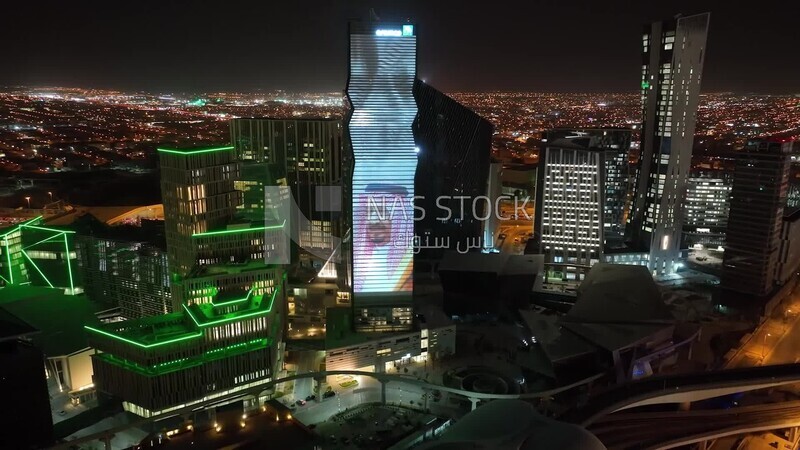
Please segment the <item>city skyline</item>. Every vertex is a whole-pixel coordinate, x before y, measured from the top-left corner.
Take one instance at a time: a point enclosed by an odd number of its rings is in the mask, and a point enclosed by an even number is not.
[[[358,1],[342,6],[323,2],[299,5],[247,5],[234,2],[228,7],[233,20],[214,20],[220,12],[216,6],[192,5],[191,9],[172,2],[146,3],[137,11],[120,11],[112,7],[94,7],[89,3],[68,6],[54,3],[45,8],[19,4],[7,5],[7,18],[36,17],[35,32],[16,29],[13,25],[0,31],[0,41],[11,43],[5,50],[6,69],[0,76],[0,86],[27,85],[60,85],[117,89],[192,92],[208,90],[274,90],[328,92],[341,90],[345,83],[347,35],[335,25],[354,17],[366,18],[372,6],[384,20],[403,20],[412,16],[426,42],[420,49],[420,78],[446,92],[536,91],[541,92],[569,92],[579,85],[588,92],[629,92],[638,86],[636,43],[628,38],[640,31],[640,25],[682,13],[688,15],[708,10],[713,14],[703,92],[794,93],[800,91],[791,74],[799,69],[797,60],[786,58],[800,43],[789,18],[777,5],[754,10],[730,8],[720,1],[686,2],[658,5],[637,5],[626,2],[604,3],[602,7],[586,2],[563,4],[548,2],[531,4],[516,2],[504,8],[460,8],[455,3],[439,2],[431,9],[423,1],[373,3]],[[781,71],[763,71],[750,62],[754,59],[782,61]],[[759,23],[769,23],[769,33],[746,32]],[[61,24],[91,22],[93,27],[73,27],[65,33]],[[30,50],[36,48],[38,58],[30,58]],[[591,67],[591,77],[586,77],[586,68]],[[246,61],[247,71],[238,69]],[[557,18],[569,18],[565,25]],[[308,15],[309,9],[321,14]]]
[[[12,33],[0,29],[8,71],[0,71],[0,380],[10,412],[0,447],[90,450],[264,448],[272,445],[299,450],[469,449],[583,450],[681,448],[712,450],[800,449],[800,94],[701,93],[701,85],[793,87],[796,61],[776,62],[795,48],[793,16],[763,3],[747,9],[716,1],[659,3],[541,1],[480,5],[421,0],[366,2],[207,3],[145,0],[135,8],[94,3],[10,6]],[[3,87],[4,80],[46,81],[53,74],[51,88]],[[116,88],[64,88],[73,81],[89,87],[112,82]]]

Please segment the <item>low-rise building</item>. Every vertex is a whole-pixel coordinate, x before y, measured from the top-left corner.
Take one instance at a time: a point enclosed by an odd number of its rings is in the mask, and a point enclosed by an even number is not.
[[[410,362],[421,362],[430,358],[437,359],[455,353],[456,337],[456,327],[452,323],[428,321],[419,321],[420,330],[395,333],[356,333],[352,331],[350,308],[329,308],[327,314],[326,354],[325,359],[326,370],[363,370],[379,372],[385,372]]]

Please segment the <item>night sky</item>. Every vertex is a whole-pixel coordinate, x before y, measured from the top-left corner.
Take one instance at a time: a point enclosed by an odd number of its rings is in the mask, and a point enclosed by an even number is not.
[[[323,0],[127,1],[4,1],[0,8],[0,85],[53,85],[170,92],[287,90],[292,91],[343,91],[346,77],[347,19],[366,18],[372,6],[384,20],[409,17],[418,25],[420,77],[444,91],[630,92],[638,89],[642,24],[682,13],[712,12],[703,86],[705,92],[800,93],[800,21],[795,1],[601,1],[546,0],[477,2],[444,0],[400,1]]]

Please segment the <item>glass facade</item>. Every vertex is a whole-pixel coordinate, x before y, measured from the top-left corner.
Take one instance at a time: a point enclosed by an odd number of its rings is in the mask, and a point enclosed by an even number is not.
[[[386,321],[400,325],[401,320],[391,311],[396,302],[410,302],[412,289],[413,253],[411,243],[414,231],[413,214],[414,182],[417,164],[417,155],[412,126],[418,111],[413,92],[416,73],[416,39],[411,26],[380,24],[377,28],[351,23],[349,74],[347,96],[351,105],[348,127],[354,162],[352,177],[352,259],[354,303],[355,308],[380,306]],[[362,311],[368,317],[373,315]]]
[[[634,186],[632,207],[626,230],[629,240],[636,250],[643,250],[650,253],[649,268],[655,274],[673,273],[679,266],[683,215],[683,201],[691,159],[702,70],[710,15],[706,13],[653,23],[646,28],[642,38],[641,94],[643,115],[641,152],[636,170],[637,181]]]

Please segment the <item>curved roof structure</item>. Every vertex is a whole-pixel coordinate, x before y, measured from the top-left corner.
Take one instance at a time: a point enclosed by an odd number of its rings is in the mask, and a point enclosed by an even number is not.
[[[605,446],[593,435],[583,428],[575,425],[555,421],[539,414],[531,404],[521,400],[496,400],[480,407],[465,416],[445,431],[440,439],[420,448],[427,450],[446,450],[458,448],[463,449],[493,449],[550,450],[554,449],[565,450],[606,450]]]

